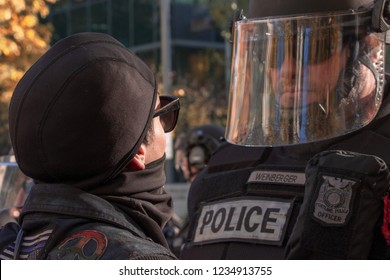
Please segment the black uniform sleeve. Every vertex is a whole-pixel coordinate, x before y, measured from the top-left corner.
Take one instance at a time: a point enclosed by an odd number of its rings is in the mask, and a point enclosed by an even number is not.
[[[318,154],[309,161],[306,170],[305,197],[298,218],[286,248],[286,259],[376,259],[387,258],[386,253],[387,246],[381,231],[383,220],[383,201],[389,186],[389,169],[383,160],[374,156],[342,151],[326,151]]]

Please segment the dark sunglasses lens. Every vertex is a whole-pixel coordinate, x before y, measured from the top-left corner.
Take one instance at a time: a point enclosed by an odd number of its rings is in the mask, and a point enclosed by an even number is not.
[[[160,116],[160,120],[164,130],[164,132],[168,132],[172,131],[175,125],[173,124],[174,122],[174,112],[172,111]]]
[[[160,121],[164,130],[166,133],[171,131],[175,128],[177,121],[178,113],[178,109],[174,109],[172,110],[160,115]],[[160,100],[161,108],[162,108],[169,105],[172,101],[172,99],[165,99],[161,98]]]

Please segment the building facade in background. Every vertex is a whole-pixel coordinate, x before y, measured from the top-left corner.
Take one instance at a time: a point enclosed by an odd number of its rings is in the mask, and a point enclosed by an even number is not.
[[[221,35],[223,30],[217,27],[210,13],[209,1],[183,0],[59,0],[50,7],[50,13],[47,19],[54,27],[52,42],[54,43],[60,39],[75,33],[86,31],[108,33],[120,41],[139,56],[154,70],[158,77],[162,77],[161,52],[161,46],[163,39],[168,39],[170,51],[170,68],[172,83],[172,92],[165,94],[176,94],[184,96],[187,92],[185,82],[192,82],[194,87],[205,87],[211,80],[214,85],[212,94],[219,94],[222,90],[225,98],[227,94],[227,75],[226,71],[229,67],[229,60],[226,60],[226,41]],[[170,6],[168,18],[170,23],[170,38],[162,38],[161,33],[162,16],[161,8],[162,2],[169,2]],[[229,5],[230,1],[222,1]],[[211,121],[218,120],[212,117]],[[226,24],[228,27],[228,18]]]

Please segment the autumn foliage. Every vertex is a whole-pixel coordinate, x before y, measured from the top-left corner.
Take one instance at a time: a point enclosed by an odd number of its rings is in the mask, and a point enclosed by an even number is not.
[[[14,89],[19,80],[30,66],[49,48],[52,30],[51,26],[42,22],[49,12],[48,4],[57,2],[55,0],[0,0],[0,111],[0,154],[6,153],[9,148],[8,124],[7,117],[8,105]]]

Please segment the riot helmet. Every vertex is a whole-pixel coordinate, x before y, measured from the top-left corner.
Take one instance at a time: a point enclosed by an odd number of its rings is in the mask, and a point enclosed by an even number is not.
[[[369,0],[321,0],[317,1],[305,0],[278,0],[270,2],[263,0],[250,0],[248,19],[244,12],[234,24],[233,51],[226,140],[234,144],[250,146],[275,146],[307,143],[334,138],[353,132],[369,124],[375,117],[381,104],[384,85],[384,51],[386,32],[389,28],[387,18],[389,6],[386,0],[373,1]]]
[[[182,171],[184,176],[187,181],[192,181],[197,174],[207,165],[212,154],[215,150],[224,140],[224,128],[219,125],[209,124],[196,127],[192,129],[187,133],[182,134],[178,136],[175,142],[175,168]]]

